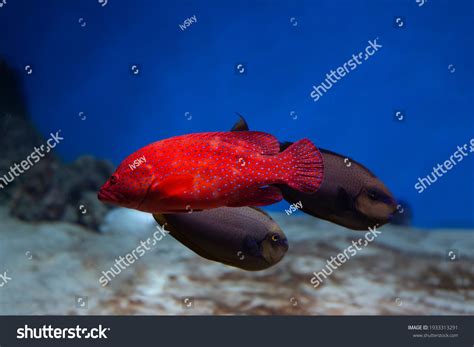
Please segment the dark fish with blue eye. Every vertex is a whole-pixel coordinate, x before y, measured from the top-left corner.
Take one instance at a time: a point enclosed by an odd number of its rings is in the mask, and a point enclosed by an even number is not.
[[[234,208],[222,207],[198,212],[174,214],[153,214],[155,220],[170,232],[171,236],[202,257],[214,261],[249,271],[257,271],[266,269],[278,263],[284,256],[288,249],[288,242],[286,236],[276,222],[266,213],[258,208],[250,207],[238,207]]]
[[[384,184],[370,171],[366,167],[354,160],[331,151],[319,148],[323,158],[325,172],[323,181],[318,191],[312,194],[301,193],[285,185],[276,185],[282,192],[285,200],[292,204],[301,201],[302,205],[301,211],[311,215],[354,230],[365,230],[376,225],[381,226],[389,222],[397,207],[396,201],[391,193]],[[240,114],[240,120],[233,126],[232,131],[245,131],[250,128]],[[285,150],[291,142],[280,143],[280,149]]]

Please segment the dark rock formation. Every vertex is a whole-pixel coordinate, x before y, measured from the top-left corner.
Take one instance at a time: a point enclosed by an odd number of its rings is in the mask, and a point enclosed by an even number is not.
[[[45,157],[24,173],[20,175],[0,191],[0,204],[7,204],[12,215],[23,220],[29,221],[60,220],[80,224],[90,228],[97,229],[109,208],[97,200],[96,193],[113,171],[113,167],[111,163],[88,156],[81,157],[71,164],[64,164],[53,152],[49,152]],[[0,176],[7,174],[11,166],[24,160],[34,151],[34,147],[45,144],[45,140],[36,129],[28,117],[27,103],[24,97],[18,72],[10,68],[0,60],[0,145],[2,149],[2,154],[0,158]]]
[[[113,172],[113,167],[111,163],[88,156],[84,156],[69,164],[63,164],[58,161],[42,161],[37,164],[38,166],[26,173],[27,179],[17,186],[10,204],[10,214],[25,221],[60,220],[83,225],[97,230],[109,208],[97,200],[97,192],[100,187]]]
[[[27,118],[27,113],[26,102],[21,87],[21,83],[18,72],[8,67],[6,63],[0,60],[0,146],[2,153],[0,157],[0,176],[2,176],[10,170],[10,166],[16,162],[23,160],[31,153],[35,146],[43,141],[41,136],[35,129],[33,125]],[[0,203],[6,203],[11,197],[14,192],[14,188],[19,184],[19,180],[15,179],[12,183],[0,191]],[[53,153],[49,153],[51,154],[46,160],[54,162],[56,159]]]

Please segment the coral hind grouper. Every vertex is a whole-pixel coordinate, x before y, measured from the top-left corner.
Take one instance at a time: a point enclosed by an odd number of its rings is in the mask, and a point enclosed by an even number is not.
[[[99,191],[98,198],[102,201],[151,213],[184,212],[222,207],[259,206],[271,204],[282,200],[281,189],[269,185],[274,184],[287,185],[298,191],[310,193],[318,190],[323,178],[323,166],[321,154],[311,141],[304,139],[297,142],[281,153],[278,140],[272,135],[262,132],[245,131],[241,132],[214,132],[183,135],[163,140],[147,145],[126,158]],[[136,162],[137,158],[142,160],[140,165],[131,170],[130,165]]]
[[[319,148],[324,162],[324,180],[316,193],[309,194],[295,190],[290,187],[279,185],[285,200],[291,204],[301,202],[303,212],[311,215],[354,230],[365,230],[378,224],[380,226],[389,222],[397,207],[397,203],[393,196],[384,183],[363,165],[344,156],[325,149]],[[248,131],[249,127],[240,114],[240,120],[233,126],[232,131]],[[286,142],[280,145],[283,152],[292,143]],[[350,165],[345,164],[349,159]]]

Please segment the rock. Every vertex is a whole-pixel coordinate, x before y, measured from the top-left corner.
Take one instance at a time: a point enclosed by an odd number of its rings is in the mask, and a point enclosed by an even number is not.
[[[11,200],[10,211],[13,216],[28,221],[61,220],[79,224],[97,230],[110,207],[100,202],[97,198],[97,192],[101,186],[113,172],[113,167],[111,163],[88,156],[84,156],[70,164],[64,165],[57,161],[52,162],[47,160],[38,162],[38,167],[31,168],[31,172],[24,173],[28,179],[23,181],[16,191]]]
[[[55,221],[62,220],[82,225],[97,230],[110,207],[98,202],[96,195],[98,190],[111,174],[114,168],[110,162],[96,159],[90,156],[84,156],[79,158],[71,164],[65,164],[51,151],[45,155],[29,169],[14,179],[3,188],[0,195],[0,204],[8,204],[11,215],[26,221]],[[37,131],[28,117],[28,112],[25,99],[22,92],[21,81],[18,72],[8,67],[5,62],[0,60],[0,143],[2,154],[0,158],[0,178],[7,173],[10,179],[9,171],[11,166],[24,160],[37,148],[45,144],[45,140]],[[87,209],[87,213],[83,213],[79,208],[81,204]]]
[[[34,146],[44,142],[41,136],[32,123],[27,117],[27,112],[26,101],[23,95],[20,76],[18,72],[10,68],[5,62],[0,59],[0,146],[2,149],[2,154],[0,157],[0,177],[6,174],[10,171],[10,166],[23,160],[34,150]],[[15,189],[25,178],[21,176],[15,179],[1,190],[0,199],[0,203],[5,203],[10,200],[11,196],[15,194]],[[53,162],[57,159],[51,152],[48,160]]]

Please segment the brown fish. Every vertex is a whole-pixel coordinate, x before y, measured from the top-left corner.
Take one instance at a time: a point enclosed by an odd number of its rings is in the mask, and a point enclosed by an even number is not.
[[[316,193],[310,194],[302,193],[283,185],[276,185],[281,189],[284,199],[292,204],[301,201],[302,206],[301,210],[308,214],[354,230],[365,230],[378,224],[380,226],[389,222],[396,209],[397,203],[393,196],[384,184],[370,171],[366,167],[354,160],[331,151],[319,148],[323,158],[325,173],[322,185]],[[241,131],[248,130],[248,125],[240,114],[240,120],[233,126],[232,131]],[[287,149],[291,142],[280,143],[281,150]]]
[[[199,255],[207,259],[249,271],[257,271],[266,269],[278,263],[284,256],[288,249],[288,242],[286,236],[275,221],[266,213],[258,208],[250,207],[238,207],[234,208],[222,207],[198,212],[174,214],[153,214],[155,220],[166,228],[174,238]]]

